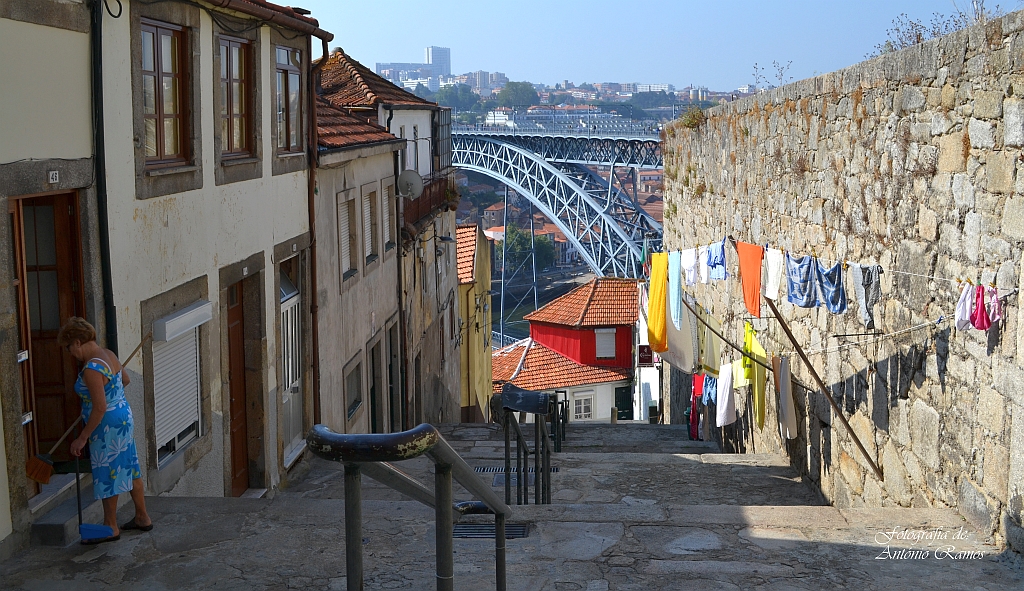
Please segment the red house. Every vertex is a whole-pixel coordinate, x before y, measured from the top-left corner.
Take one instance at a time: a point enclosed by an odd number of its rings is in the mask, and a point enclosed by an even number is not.
[[[636,280],[601,277],[577,288],[524,317],[530,322],[530,335],[533,340],[583,365],[623,368],[632,368],[634,361],[633,350],[634,336],[639,314]]]

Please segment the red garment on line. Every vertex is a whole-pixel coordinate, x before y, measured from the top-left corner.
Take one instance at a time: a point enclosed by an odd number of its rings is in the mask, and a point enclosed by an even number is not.
[[[736,246],[739,259],[740,275],[745,304],[749,312],[755,317],[760,318],[761,277],[764,252],[764,247],[757,245],[737,241]]]
[[[974,327],[979,330],[988,330],[991,326],[991,320],[988,313],[985,301],[985,287],[979,284],[976,288],[976,303],[971,317],[971,321]]]

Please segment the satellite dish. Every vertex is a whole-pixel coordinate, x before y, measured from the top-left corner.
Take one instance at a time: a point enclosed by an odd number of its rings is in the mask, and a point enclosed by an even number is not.
[[[403,197],[410,199],[416,199],[422,194],[424,186],[422,178],[415,170],[409,169],[404,171],[399,175],[397,183],[398,194]]]

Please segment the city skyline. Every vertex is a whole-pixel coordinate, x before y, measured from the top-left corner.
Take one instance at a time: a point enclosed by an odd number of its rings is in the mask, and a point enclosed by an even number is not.
[[[341,46],[348,54],[372,68],[378,62],[420,62],[428,45],[451,48],[451,73],[460,74],[480,70],[505,72],[509,79],[553,85],[567,79],[575,83],[618,82],[668,83],[680,88],[693,84],[725,92],[753,82],[753,64],[769,67],[768,79],[772,82],[771,61],[793,62],[788,74],[794,81],[856,64],[885,39],[893,20],[902,13],[927,22],[935,11],[947,15],[956,9],[950,0],[866,0],[856,3],[793,1],[780,5],[742,0],[717,5],[657,1],[645,6],[647,12],[632,12],[624,20],[620,6],[604,1],[544,3],[534,0],[523,0],[497,20],[490,5],[440,0],[431,4],[399,0],[389,15],[389,33],[386,44],[375,28],[351,26],[353,14],[348,5],[327,0],[303,0],[300,5],[311,10],[323,27],[336,35],[331,47]],[[622,43],[608,43],[609,36],[621,35]],[[1013,1],[1003,9],[1018,9],[1021,3]]]

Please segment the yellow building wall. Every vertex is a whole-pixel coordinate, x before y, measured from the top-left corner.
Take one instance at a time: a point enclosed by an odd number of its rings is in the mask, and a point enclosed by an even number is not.
[[[461,351],[463,372],[461,379],[461,406],[465,409],[474,407],[485,420],[489,419],[488,405],[492,393],[491,362],[492,358],[491,341],[491,311],[489,294],[491,286],[490,246],[482,231],[478,229],[474,272],[475,282],[459,284],[462,344]],[[462,413],[466,417],[467,411]]]

